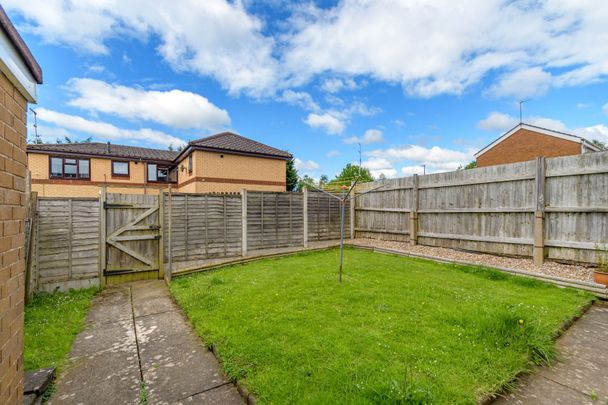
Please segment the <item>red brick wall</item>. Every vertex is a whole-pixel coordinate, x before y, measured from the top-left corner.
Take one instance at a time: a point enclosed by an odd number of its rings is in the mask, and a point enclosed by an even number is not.
[[[480,167],[519,162],[532,160],[539,156],[552,157],[576,155],[581,153],[581,146],[579,143],[539,133],[524,129],[519,129],[518,131],[489,150],[477,158],[477,166]]]
[[[0,72],[0,404],[23,404],[23,358],[24,296],[24,229],[25,207],[26,143],[26,101],[2,72]]]

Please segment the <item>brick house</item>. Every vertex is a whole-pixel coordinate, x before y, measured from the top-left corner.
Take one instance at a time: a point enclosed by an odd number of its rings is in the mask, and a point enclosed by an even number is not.
[[[190,142],[181,152],[102,143],[48,144],[27,145],[28,163],[32,178],[32,191],[36,191],[41,196],[93,197],[98,195],[100,186],[106,186],[110,192],[157,194],[171,185],[172,191],[192,193],[213,192],[237,192],[244,188],[261,191],[286,191],[286,161],[292,157],[289,153],[230,132],[224,132]]]
[[[526,124],[520,123],[474,155],[477,163],[477,167],[481,167],[532,160],[540,156],[551,157],[566,156],[598,151],[599,148],[584,138],[575,135]]]
[[[24,260],[26,185],[26,120],[27,102],[36,103],[36,86],[42,83],[42,72],[38,64],[0,5],[0,199],[0,404],[23,404],[23,343],[25,280],[24,272],[25,264]]]

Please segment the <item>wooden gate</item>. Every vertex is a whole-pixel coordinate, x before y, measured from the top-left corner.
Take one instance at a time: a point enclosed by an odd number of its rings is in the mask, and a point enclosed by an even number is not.
[[[102,240],[105,244],[102,254],[102,263],[106,264],[103,272],[105,284],[110,284],[147,279],[157,279],[163,277],[163,253],[161,247],[161,236],[162,210],[160,206],[160,197],[151,195],[133,195],[106,193],[102,191],[103,214],[102,221],[105,225],[102,229]]]

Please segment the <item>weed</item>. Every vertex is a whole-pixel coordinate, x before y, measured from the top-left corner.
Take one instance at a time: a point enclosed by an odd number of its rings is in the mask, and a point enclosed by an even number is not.
[[[139,403],[141,405],[147,405],[148,403],[148,389],[146,383],[143,381],[140,382]]]

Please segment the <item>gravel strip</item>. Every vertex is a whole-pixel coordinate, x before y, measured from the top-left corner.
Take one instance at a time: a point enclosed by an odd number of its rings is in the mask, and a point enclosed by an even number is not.
[[[521,270],[529,272],[561,277],[575,280],[588,281],[593,281],[593,269],[588,267],[576,265],[558,263],[551,261],[546,261],[541,268],[536,267],[531,258],[521,258],[507,257],[488,254],[474,253],[439,247],[424,246],[420,245],[412,246],[405,242],[398,242],[359,238],[353,240],[351,244],[361,246],[382,248],[396,250],[402,252],[435,257],[448,260],[456,260],[463,261],[489,267],[501,267],[516,270]]]

